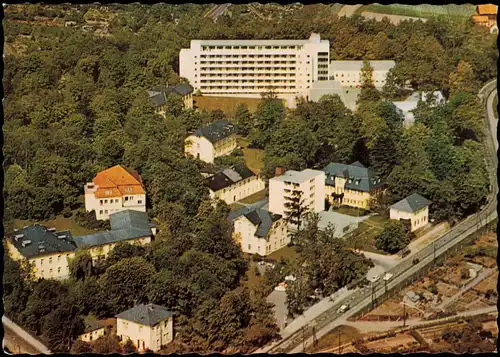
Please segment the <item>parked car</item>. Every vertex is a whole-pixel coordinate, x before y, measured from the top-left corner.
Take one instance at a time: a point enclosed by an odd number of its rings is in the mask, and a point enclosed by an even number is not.
[[[409,255],[410,254],[410,250],[408,249],[407,249],[403,251],[401,257],[402,255],[402,259],[403,258]]]
[[[413,261],[413,264],[418,264],[419,263],[419,259],[417,258],[416,257]]]

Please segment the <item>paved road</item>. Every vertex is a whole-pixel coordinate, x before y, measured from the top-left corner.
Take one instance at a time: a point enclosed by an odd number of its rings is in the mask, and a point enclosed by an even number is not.
[[[255,353],[277,353],[281,352],[290,353],[301,352],[303,343],[303,337],[308,337],[304,344],[309,345],[313,342],[312,327],[316,328],[316,338],[320,338],[339,325],[339,318],[347,318],[356,314],[369,306],[375,300],[387,291],[389,292],[402,282],[418,273],[426,266],[432,263],[433,259],[438,257],[475,232],[497,218],[496,203],[496,195],[498,191],[496,180],[497,157],[491,148],[492,144],[488,140],[487,144],[490,166],[488,166],[492,190],[488,198],[488,202],[479,213],[472,215],[460,223],[456,225],[448,232],[433,242],[416,254],[412,254],[404,259],[389,272],[393,274],[392,280],[385,285],[381,279],[371,287],[367,286],[361,289],[355,289],[341,301],[332,305],[322,313],[303,321],[301,325],[291,323],[289,327],[294,326],[294,331],[285,338],[269,346],[260,349]],[[480,95],[491,97],[491,91],[496,81],[489,83],[480,91]],[[348,300],[352,308],[342,315],[337,312],[338,308]],[[493,111],[485,106],[485,110],[488,116]],[[485,124],[485,129],[490,130],[488,120]],[[486,100],[486,105],[491,105],[492,100]]]
[[[492,94],[493,95],[489,96],[487,101],[488,115],[493,141],[495,144],[495,149],[498,150],[497,129],[499,120],[495,118],[494,113],[497,109],[497,108],[493,106],[493,102],[495,97],[496,94],[497,96],[497,90],[495,89]]]
[[[344,5],[337,14],[338,17],[340,17],[344,16],[349,17],[353,15],[356,10],[362,6],[363,5]]]
[[[396,257],[392,255],[383,255],[370,252],[362,251],[360,252],[367,258],[371,259],[375,266],[370,269],[367,273],[367,279],[370,280],[376,276],[382,276],[385,272],[389,270],[399,263]]]
[[[39,341],[37,340],[25,331],[19,326],[13,322],[4,315],[2,318],[2,322],[4,326],[11,332],[15,335],[9,340],[7,345],[8,347],[10,343],[14,349],[14,345],[21,345],[21,352],[23,352],[23,348],[27,353],[32,353],[30,350],[34,349],[36,354],[42,353],[45,354],[51,354],[51,351]],[[30,346],[26,346],[27,343]]]

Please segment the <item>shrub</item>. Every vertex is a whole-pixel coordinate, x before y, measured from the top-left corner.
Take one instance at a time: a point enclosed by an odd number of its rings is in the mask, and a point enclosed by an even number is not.
[[[111,229],[109,220],[102,221],[96,219],[96,215],[95,211],[87,212],[83,210],[78,210],[75,216],[76,223],[88,229],[101,230],[107,230]]]
[[[461,279],[468,279],[470,277],[470,273],[468,268],[462,268],[461,271]]]
[[[431,284],[433,285],[429,286],[429,291],[435,295],[438,294],[438,290],[436,285],[435,284]]]

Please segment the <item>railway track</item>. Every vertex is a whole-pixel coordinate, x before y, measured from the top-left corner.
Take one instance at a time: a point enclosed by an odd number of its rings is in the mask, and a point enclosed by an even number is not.
[[[487,204],[483,207],[481,211],[468,217],[456,225],[449,231],[421,250],[408,256],[386,273],[394,274],[392,280],[387,283],[380,280],[369,286],[354,289],[352,294],[319,315],[309,323],[278,342],[257,351],[256,353],[290,353],[300,352],[305,344],[310,345],[311,339],[319,338],[338,325],[337,320],[342,317],[346,318],[352,316],[373,304],[381,295],[388,293],[406,280],[414,276],[446,252],[483,227],[497,218],[497,202],[496,198],[498,191],[496,180],[497,157],[495,147],[491,142],[489,134],[491,130],[487,113],[485,127],[488,132],[487,138],[488,165],[490,177],[491,189]],[[486,102],[496,86],[496,80],[484,86],[480,93],[480,97],[484,101],[486,110]],[[340,307],[347,303],[353,308],[343,314],[337,312]],[[487,94],[481,94],[484,90]]]

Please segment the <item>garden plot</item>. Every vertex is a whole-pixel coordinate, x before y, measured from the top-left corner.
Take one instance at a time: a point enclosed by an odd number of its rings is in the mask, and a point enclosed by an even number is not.
[[[457,312],[472,310],[483,308],[490,306],[481,295],[476,292],[472,290],[468,290],[462,294],[459,298],[448,306],[447,310]]]
[[[370,350],[375,351],[382,353],[387,352],[395,352],[396,349],[402,351],[414,347],[419,346],[419,342],[409,333],[405,333],[403,334],[399,334],[393,337],[377,340],[364,343],[365,347]]]
[[[491,291],[497,293],[497,291],[498,271],[495,271],[488,277],[473,287],[472,289],[484,295],[488,294],[486,293],[491,293]]]

